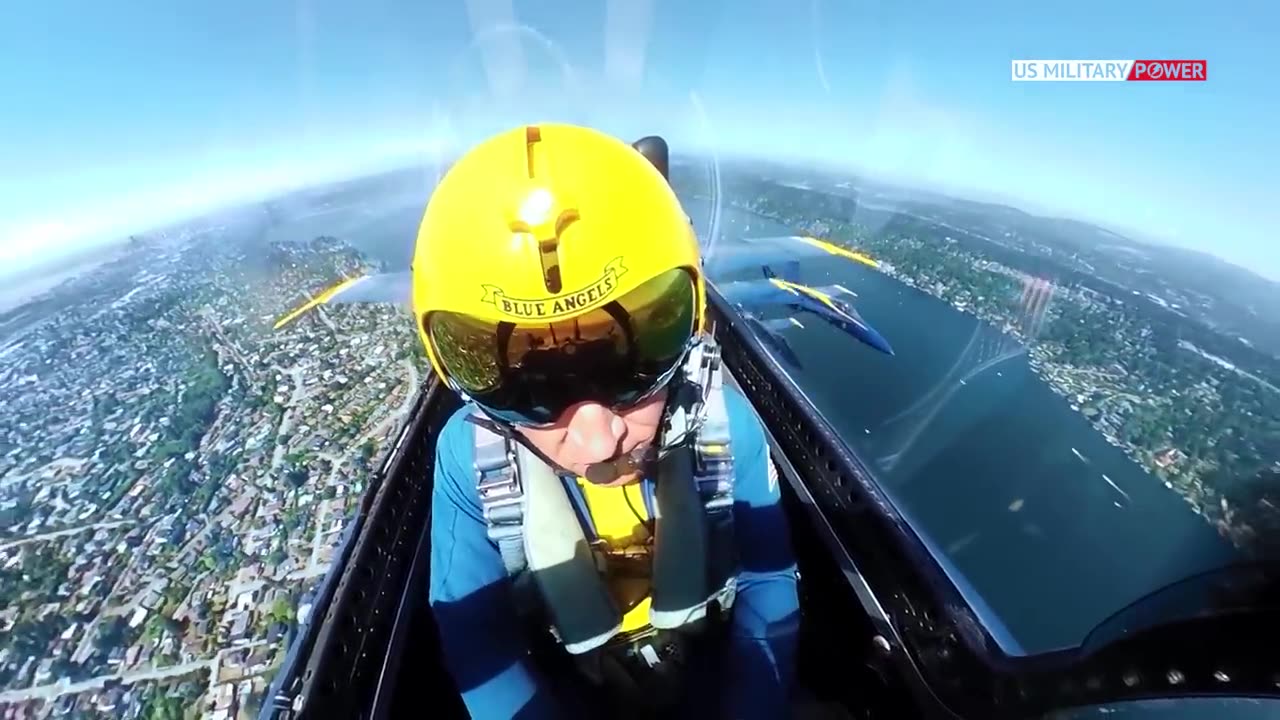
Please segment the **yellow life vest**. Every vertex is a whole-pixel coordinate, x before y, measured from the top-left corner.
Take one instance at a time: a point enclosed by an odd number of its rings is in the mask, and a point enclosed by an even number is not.
[[[606,582],[615,604],[623,614],[621,633],[628,634],[648,628],[651,601],[652,557],[652,532],[649,526],[650,517],[645,504],[641,485],[637,483],[621,487],[600,487],[579,478],[579,484],[597,534],[604,545]]]

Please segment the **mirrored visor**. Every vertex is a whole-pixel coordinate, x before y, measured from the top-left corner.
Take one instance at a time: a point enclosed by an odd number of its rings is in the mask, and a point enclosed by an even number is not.
[[[426,318],[428,336],[445,373],[458,387],[497,418],[520,424],[546,424],[554,422],[567,407],[582,401],[595,401],[620,410],[635,404],[665,385],[686,355],[696,325],[696,294],[693,277],[683,269],[674,269],[657,276],[614,301],[576,317],[546,322],[495,322],[443,310]]]

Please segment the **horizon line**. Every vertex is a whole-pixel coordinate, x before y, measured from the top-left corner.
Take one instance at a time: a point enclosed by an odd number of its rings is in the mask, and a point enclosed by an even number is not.
[[[842,167],[823,161],[790,160],[735,153],[724,156],[717,153],[702,154],[687,152],[672,153],[671,162],[706,160],[770,164],[791,169],[850,174],[850,180],[902,191],[927,193],[950,200],[994,206],[1017,212],[1038,220],[1080,223],[1108,233],[1131,243],[1154,249],[1191,253],[1211,258],[1271,284],[1280,285],[1280,275],[1272,277],[1258,270],[1209,251],[1177,244],[1143,231],[1096,219],[1076,216],[1072,213],[1056,212],[1043,207],[1035,210],[1019,206],[1040,204],[1030,200],[1002,197],[998,194],[958,187],[949,187],[897,178],[885,179],[882,175],[851,166]],[[184,217],[136,223],[137,230],[121,231],[91,244],[9,272],[0,269],[0,279],[52,270],[128,242],[131,237],[187,224],[219,214],[247,208],[259,203],[275,201],[297,193],[338,184],[409,172],[421,172],[426,165],[419,161],[406,162],[385,160],[376,167],[367,167],[339,176],[331,176],[271,190],[256,199],[230,198]],[[447,166],[456,161],[456,156],[438,159],[440,164]],[[424,208],[432,193],[428,192],[423,202]],[[826,191],[811,188],[815,193]]]

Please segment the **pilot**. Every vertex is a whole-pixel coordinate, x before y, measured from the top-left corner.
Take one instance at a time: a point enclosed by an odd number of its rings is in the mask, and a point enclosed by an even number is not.
[[[664,717],[785,718],[793,685],[798,612],[796,571],[776,479],[760,421],[737,389],[722,380],[718,353],[707,327],[705,288],[695,233],[667,179],[666,144],[654,137],[631,145],[592,129],[544,123],[502,132],[463,155],[436,188],[421,223],[413,264],[413,306],[420,334],[434,371],[466,401],[438,434],[431,516],[430,600],[442,640],[443,657],[473,718]]]

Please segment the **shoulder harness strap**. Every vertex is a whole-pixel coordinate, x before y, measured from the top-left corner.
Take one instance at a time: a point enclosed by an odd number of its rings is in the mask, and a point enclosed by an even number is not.
[[[717,349],[713,346],[709,357],[703,357],[707,362],[707,377],[702,405],[698,410],[700,424],[694,438],[694,479],[704,507],[708,533],[708,566],[715,584],[722,587],[718,599],[720,612],[728,611],[734,603],[736,592],[736,570],[738,563],[734,534],[733,511],[736,476],[729,416],[723,386],[723,374]]]
[[[707,372],[707,384],[700,409],[701,423],[694,436],[695,464],[695,478],[704,506],[710,514],[732,509],[735,478],[729,418],[724,396],[723,379],[718,356],[711,357]]]
[[[480,425],[473,424],[475,435],[474,467],[479,495],[489,538],[498,546],[505,567],[509,575],[515,575],[524,570],[527,564],[523,540],[524,514],[523,487],[516,469],[514,441]]]

